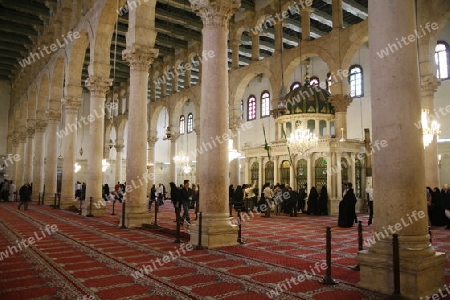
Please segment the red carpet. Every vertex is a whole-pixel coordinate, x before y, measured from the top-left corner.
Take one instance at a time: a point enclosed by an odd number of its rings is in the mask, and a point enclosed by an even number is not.
[[[349,269],[356,265],[355,256],[357,249],[357,228],[342,229],[336,227],[336,217],[300,215],[296,218],[281,216],[266,219],[257,214],[243,223],[243,239],[247,244],[210,250],[195,250],[182,252],[179,244],[174,243],[174,232],[175,228],[173,206],[168,201],[160,208],[158,222],[165,229],[151,230],[146,228],[130,230],[117,228],[121,207],[116,204],[114,216],[110,215],[112,208],[109,203],[105,217],[86,218],[69,211],[61,211],[31,203],[29,211],[18,211],[14,203],[0,203],[0,254],[4,252],[0,265],[0,299],[84,299],[125,299],[269,299],[269,295],[281,299],[316,299],[339,300],[383,299],[387,297],[354,286],[359,280],[359,272]],[[341,283],[333,286],[323,285],[317,281],[326,273],[318,268],[325,260],[325,226],[332,226],[332,276]],[[450,231],[442,228],[433,228],[433,246],[440,251],[450,252]],[[46,225],[56,225],[58,230],[30,244],[26,242],[30,237],[40,236]],[[297,284],[287,284],[286,280],[302,276],[307,279]],[[450,263],[447,263],[446,282],[450,284]],[[187,242],[188,230],[183,227],[182,241]],[[368,237],[372,227],[365,226],[364,236]],[[366,215],[359,215],[360,219],[367,223]],[[27,239],[24,246],[17,246],[23,239]],[[12,246],[18,248],[16,253]]]

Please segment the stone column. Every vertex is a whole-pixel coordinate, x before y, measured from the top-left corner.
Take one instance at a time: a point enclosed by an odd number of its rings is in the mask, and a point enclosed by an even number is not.
[[[155,184],[155,165],[154,167],[155,159],[155,145],[158,140],[157,135],[157,130],[153,130],[148,132],[147,138],[148,146],[147,156],[147,160],[149,179],[147,186],[149,192],[153,184]]]
[[[356,161],[356,157],[354,153],[350,153],[350,160],[351,178],[351,183],[352,183],[354,188],[356,188],[356,165],[355,167]]]
[[[229,84],[227,54],[228,24],[230,18],[240,5],[240,0],[220,0],[212,2],[208,0],[190,0],[193,11],[201,17],[204,26],[202,30],[203,38],[203,51],[214,53],[216,57],[204,61],[202,65],[201,96],[200,114],[202,118],[202,133],[200,138],[202,142],[210,142],[212,138],[221,137],[228,135],[229,125]],[[200,165],[199,180],[201,185],[200,192],[200,210],[203,214],[202,244],[211,248],[237,244],[237,227],[232,225],[229,219],[228,195],[229,177],[229,164],[227,159],[228,145],[222,141],[216,147],[200,156],[198,160]],[[193,226],[191,233],[191,243],[198,244],[198,227]],[[208,97],[212,94],[216,95],[216,102],[209,101]],[[216,165],[214,169],[209,168],[212,164]]]
[[[124,140],[122,139],[116,139],[114,147],[116,148],[116,155],[115,174],[115,183],[120,182],[122,182],[122,151],[124,147]]]
[[[77,204],[74,200],[75,187],[74,166],[76,159],[76,155],[75,153],[78,123],[77,122],[77,115],[82,99],[77,97],[70,96],[62,99],[64,105],[65,119],[65,129],[69,128],[67,136],[59,136],[64,139],[63,141],[63,148],[62,152],[63,160],[62,183],[61,188],[61,202],[60,209],[66,209]],[[91,183],[87,182],[88,186]]]
[[[25,162],[26,160],[25,167],[25,180],[29,183],[33,183],[33,169],[34,165],[33,158],[33,143],[35,132],[35,128],[36,120],[32,120],[28,119],[27,122],[27,129],[26,134],[27,138],[26,143],[26,157]]]
[[[191,87],[192,83],[191,77],[192,73],[192,68],[190,67],[191,68],[186,68],[185,71],[184,84],[184,88],[188,88]]]
[[[437,144],[437,139],[434,135],[433,141],[426,147],[424,151],[425,167],[425,182],[426,186],[435,187],[440,187],[439,173]],[[422,77],[421,87],[422,109],[428,110],[430,115],[433,115],[434,109],[434,104],[433,102],[435,93],[440,84],[434,76]],[[440,123],[440,120],[433,117],[428,118],[430,122],[434,120]]]
[[[196,148],[199,148],[201,144],[200,143],[200,119],[198,118],[195,119],[195,124],[194,131],[196,134]],[[198,160],[198,156],[195,156],[196,164],[195,163],[196,171],[196,183],[199,183],[199,174],[200,168],[197,158]]]
[[[274,186],[279,180],[279,173],[278,169],[279,171],[278,160],[278,156],[273,156],[274,168]]]
[[[331,184],[332,170],[332,163],[331,152],[326,152],[328,153],[323,153],[323,155],[326,155],[327,167],[327,190],[331,188]],[[318,187],[317,187],[318,189],[320,188]]]
[[[257,187],[260,195],[262,188],[263,182],[263,158],[264,157],[260,156],[258,158],[258,182]]]
[[[342,0],[332,0],[332,18],[333,28],[343,28],[343,5]]]
[[[283,51],[283,23],[282,21],[280,22],[276,22],[274,25],[274,29],[275,45],[274,43],[275,48],[274,49],[276,54],[282,51]]]
[[[25,174],[26,152],[26,148],[25,146],[27,134],[25,126],[21,128],[19,128],[19,134],[18,139],[19,143],[18,150],[18,154],[20,155],[20,159],[17,164],[16,171],[16,187],[18,187],[22,186],[25,182],[26,178],[25,179]]]
[[[295,169],[294,171],[295,163],[295,157],[292,161],[292,163],[290,165],[290,180],[289,184],[294,190],[295,188],[295,178],[296,180],[294,173],[295,175]]]
[[[35,153],[33,181],[33,192],[32,199],[34,200],[38,199],[39,195],[43,190],[44,178],[44,159],[45,139],[44,134],[45,136],[45,130],[47,124],[45,120],[38,119],[36,122],[35,131]]]
[[[260,53],[259,49],[260,39],[260,34],[256,33],[257,34],[252,33],[248,34],[251,36],[252,44],[252,56],[251,60],[254,61],[259,61],[259,57]]]
[[[129,43],[128,38],[128,34],[132,34],[136,35],[141,28],[130,29],[127,35],[127,49],[123,51],[123,57],[130,65],[130,103],[128,117],[127,163],[126,178],[127,185],[126,198],[126,213],[125,226],[130,227],[138,227],[145,223],[149,223],[151,215],[148,212],[148,207],[146,199],[146,194],[148,178],[147,169],[147,132],[148,128],[147,121],[147,97],[148,75],[149,67],[158,54],[158,50],[148,46],[139,45],[134,43]],[[141,177],[144,177],[145,183],[142,183]],[[135,185],[136,180],[139,184]]]
[[[419,81],[418,52],[416,45],[412,44],[396,51],[381,59],[373,52],[370,61],[372,100],[372,118],[373,140],[386,140],[387,146],[373,154],[373,196],[376,200],[374,229],[376,242],[367,249],[358,253],[357,260],[360,266],[360,281],[358,285],[363,288],[389,294],[393,294],[392,233],[399,234],[400,281],[401,295],[411,299],[416,299],[437,293],[444,285],[445,253],[436,252],[429,241],[426,197],[424,188],[425,184],[424,156],[422,134],[414,125],[415,120],[421,120],[421,105]],[[385,0],[369,0],[369,10],[371,14],[369,21],[369,42],[372,49],[382,49],[397,39],[414,33],[416,29],[416,9],[414,0],[395,1]],[[409,76],[396,76],[400,73]],[[400,14],[407,18],[399,18]]]
[[[173,131],[172,130],[172,134],[170,138],[169,137],[170,143],[170,158],[169,175],[172,181],[178,186],[180,183],[177,182],[177,166],[173,158],[177,155],[178,155],[177,150],[177,141],[180,135],[179,133],[173,133]]]
[[[104,216],[106,209],[106,205],[92,205],[92,210],[88,206],[91,197],[94,204],[97,204],[101,202],[103,197],[102,187],[103,183],[102,160],[104,158],[108,159],[110,155],[103,157],[102,147],[104,147],[104,130],[105,108],[106,93],[111,85],[112,83],[112,79],[95,76],[92,75],[86,79],[85,84],[86,87],[90,92],[89,127],[89,141],[87,149],[88,163],[88,176],[86,186],[86,205],[81,214],[86,215],[90,213],[95,216]],[[109,154],[109,145],[106,145]]]
[[[57,138],[58,126],[60,121],[61,115],[60,111],[50,110],[46,112],[47,122],[48,122],[46,130],[46,141],[45,168],[44,166],[45,172],[44,180],[45,184],[45,190],[44,205],[52,205],[54,202],[54,195],[57,191],[57,148],[59,143],[59,139]]]
[[[337,193],[336,198],[338,199],[342,199],[342,192],[343,194],[342,187],[342,171],[341,173],[342,167],[341,161],[342,159],[342,153],[338,152],[337,154],[336,152],[336,164],[335,168],[336,172],[336,181]]]
[[[311,35],[310,16],[314,9],[310,7],[305,7],[301,9],[301,15],[302,35],[302,41],[308,41],[311,39]],[[339,0],[341,1],[343,0]]]
[[[14,162],[14,164],[10,165],[8,169],[9,171],[10,176],[10,180],[13,180],[14,183],[17,187],[17,169],[16,171],[18,163],[13,160]],[[11,153],[14,158],[14,155],[18,154],[19,142],[17,136],[13,136],[12,141],[12,149]]]
[[[240,151],[240,132],[239,128],[243,122],[241,118],[234,118],[236,119],[231,119],[230,124],[231,133],[232,133],[233,148],[237,150],[238,151]],[[237,185],[241,184],[240,175],[240,170],[239,166],[240,162],[238,157],[237,159],[232,160],[230,163],[230,184],[233,184],[236,189]]]
[[[313,180],[312,181],[313,171],[313,156],[314,154],[312,153],[308,155],[306,159],[307,159],[307,192],[309,195],[309,190],[311,189]]]
[[[321,137],[320,132],[320,124],[319,120],[316,119],[315,122],[315,127],[314,134],[317,135],[315,136],[319,138]]]
[[[329,97],[329,101],[335,110],[335,127],[336,141],[343,137],[345,140],[347,137],[347,123],[346,119],[347,115],[347,109],[352,101],[351,97],[347,95],[337,94],[338,95],[333,95]],[[341,128],[343,128],[343,136],[342,132]]]
[[[239,48],[241,44],[241,41],[239,40],[233,40],[231,44],[232,48],[232,69],[238,69],[239,67]]]
[[[327,127],[326,131],[327,133],[327,137],[331,137],[331,123],[328,119],[326,122],[326,127]]]

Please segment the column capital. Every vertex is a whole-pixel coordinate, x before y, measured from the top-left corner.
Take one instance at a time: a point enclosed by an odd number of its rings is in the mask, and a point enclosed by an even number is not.
[[[330,104],[334,107],[336,113],[337,112],[347,112],[347,109],[350,104],[351,104],[353,99],[348,95],[338,94],[336,95],[331,95],[328,100]]]
[[[106,92],[110,89],[109,88],[112,84],[112,78],[106,78],[95,76],[90,76],[85,80],[85,84],[86,88],[90,91],[92,97],[104,98],[106,96]]]
[[[66,113],[73,114],[77,114],[82,102],[82,98],[80,97],[73,97],[69,96],[64,98],[60,101],[64,104],[65,108],[64,108]]]
[[[304,7],[300,8],[300,12],[303,14],[310,14],[315,11],[315,9],[309,6]]]
[[[168,139],[172,142],[176,142],[177,140],[180,136],[180,134],[178,133],[172,133],[170,137]]]
[[[24,143],[26,142],[27,134],[26,130],[24,127],[23,129],[19,131],[18,138],[19,143]]]
[[[236,117],[234,118],[230,118],[229,125],[230,129],[233,130],[238,130],[244,122],[240,117]]]
[[[213,1],[207,0],[190,0],[192,10],[202,19],[204,26],[213,26],[228,27],[228,22],[231,17],[234,13],[241,5],[241,0],[217,0]]]
[[[234,46],[240,46],[242,44],[241,40],[235,39],[231,41],[231,45]]]
[[[148,72],[150,64],[152,64],[154,60],[159,54],[159,50],[157,49],[135,44],[132,45],[127,47],[122,53],[123,60],[127,61],[130,66],[130,70],[144,71]]]
[[[438,80],[434,75],[430,75],[428,76],[423,76],[421,79],[421,93],[422,97],[433,97],[435,92],[437,91],[437,89],[441,84],[440,80]]]
[[[122,151],[125,146],[124,144],[117,144],[117,143],[113,146],[115,147],[117,152],[119,153],[122,152]]]
[[[52,110],[47,110],[46,112],[45,110],[45,115],[47,118],[48,123],[59,123],[61,117],[61,113],[60,111]]]
[[[147,142],[148,142],[150,147],[154,147],[156,142],[159,140],[157,136],[152,136],[154,135],[150,136],[150,134],[147,138]]]
[[[34,126],[32,127],[27,127],[26,132],[26,137],[29,138],[33,138],[35,133],[35,128]]]
[[[37,121],[36,119],[36,124],[35,126],[36,132],[40,133],[44,133],[47,125],[47,121],[44,119],[38,119]]]

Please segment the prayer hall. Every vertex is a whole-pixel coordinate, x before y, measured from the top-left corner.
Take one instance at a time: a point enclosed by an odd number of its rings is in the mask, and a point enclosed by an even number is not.
[[[320,299],[327,300],[400,299],[450,299],[450,0],[0,0],[0,165],[0,299]]]

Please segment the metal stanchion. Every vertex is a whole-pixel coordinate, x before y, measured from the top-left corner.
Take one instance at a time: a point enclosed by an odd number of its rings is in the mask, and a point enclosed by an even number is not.
[[[123,229],[128,228],[125,225],[125,213],[126,213],[125,211],[126,207],[125,200],[121,200],[123,201],[122,204],[122,224],[120,228]]]
[[[61,193],[57,193],[58,200],[57,209],[60,209],[61,201]]]
[[[151,226],[152,229],[157,229],[161,228],[157,223],[157,217],[159,209],[159,207],[158,200],[155,200],[155,207],[154,222]]]
[[[180,209],[179,207],[175,207],[176,219],[176,238],[174,242],[177,243],[181,243],[180,236]]]
[[[55,210],[56,206],[56,202],[57,198],[56,200],[57,196],[57,193],[55,193],[54,196],[54,205],[53,203],[52,208],[54,208]]]
[[[363,232],[362,221],[359,221],[358,224],[358,251],[362,251],[363,249]],[[351,269],[356,271],[360,271],[360,266],[358,263],[357,265],[351,268]]]
[[[429,240],[430,244],[432,244],[432,237],[431,226],[428,226],[428,232],[430,237]]]
[[[41,205],[44,205],[45,191],[45,184],[43,185],[43,189],[42,196]]]
[[[115,204],[116,200],[113,200],[113,204],[112,211],[111,215],[116,215],[115,212]]]
[[[238,210],[238,227],[239,225],[238,233],[238,237],[237,242],[240,244],[245,244],[245,243],[242,239],[242,221],[241,210]]]
[[[393,269],[394,287],[394,291],[392,295],[387,299],[392,300],[407,300],[408,298],[402,296],[400,290],[401,290],[400,285],[400,267],[399,248],[399,244],[398,235],[394,233],[392,242],[393,248]]]
[[[195,250],[205,250],[208,248],[202,245],[202,212],[199,212],[199,225],[198,229],[199,231],[198,244],[195,248]]]
[[[328,226],[326,229],[326,262],[327,266],[326,275],[322,278],[324,279],[319,280],[320,283],[328,285],[334,285],[339,283],[339,282],[333,279],[331,275],[331,227]]]
[[[85,216],[89,217],[94,217],[94,215],[92,213],[92,197],[90,197],[89,212],[90,213]]]

